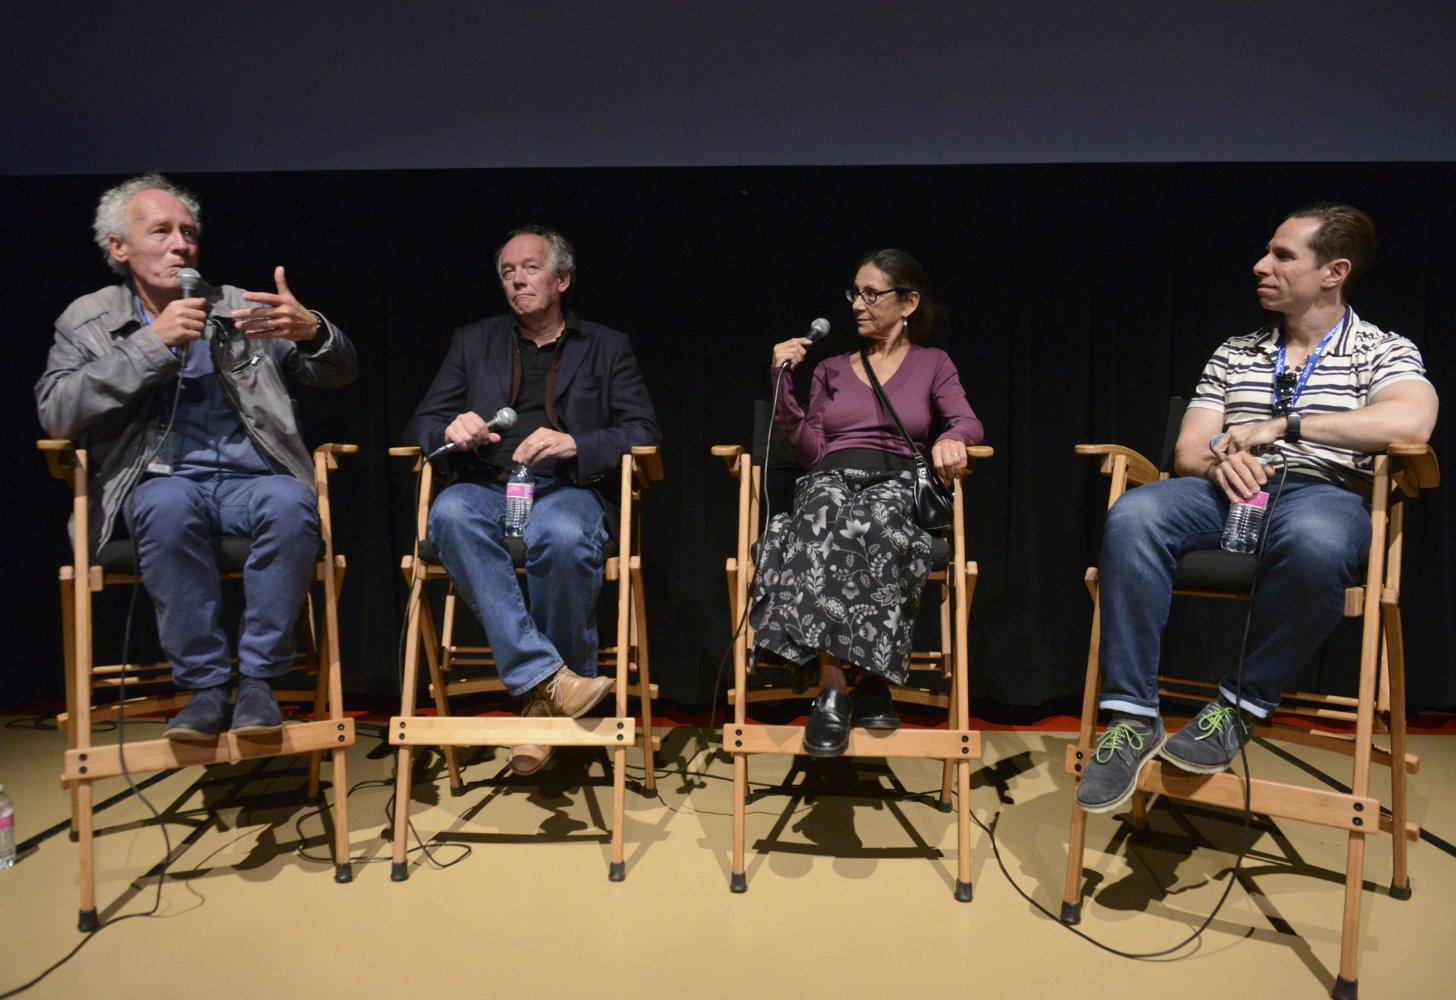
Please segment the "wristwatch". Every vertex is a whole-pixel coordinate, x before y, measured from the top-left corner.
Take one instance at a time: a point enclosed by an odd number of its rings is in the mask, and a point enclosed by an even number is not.
[[[1287,427],[1283,438],[1286,443],[1298,443],[1301,439],[1301,417],[1299,413],[1295,412],[1290,412],[1286,414]]]

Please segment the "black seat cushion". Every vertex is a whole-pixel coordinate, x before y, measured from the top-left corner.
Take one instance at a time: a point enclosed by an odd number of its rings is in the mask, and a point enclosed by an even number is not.
[[[134,575],[138,572],[136,547],[132,539],[115,539],[104,544],[96,554],[94,562],[107,571]],[[211,541],[215,558],[221,572],[237,572],[241,571],[250,553],[252,540],[245,536],[212,536]]]
[[[1256,566],[1255,556],[1251,554],[1232,553],[1221,549],[1208,549],[1186,553],[1178,562],[1174,584],[1177,589],[1224,591],[1235,593],[1248,593],[1253,582]]]
[[[223,536],[212,536],[210,540],[219,571],[223,573],[241,573],[251,551],[252,541],[248,536],[227,535]],[[134,540],[129,538],[111,540],[103,545],[92,560],[106,571],[136,575],[138,571],[137,555]],[[323,541],[320,537],[317,556],[322,559],[324,551]]]

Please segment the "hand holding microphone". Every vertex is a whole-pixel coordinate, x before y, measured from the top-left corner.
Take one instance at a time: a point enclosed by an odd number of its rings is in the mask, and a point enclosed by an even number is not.
[[[176,275],[182,297],[170,303],[153,318],[151,325],[153,333],[169,348],[179,347],[201,338],[207,319],[205,300],[199,299],[197,293],[202,280],[198,270],[191,268],[180,268]]]
[[[772,367],[780,371],[797,366],[806,357],[809,346],[828,335],[831,326],[826,319],[819,318],[814,320],[807,336],[788,340],[774,346],[772,358]]]
[[[511,407],[501,407],[489,422],[485,422],[472,410],[457,417],[446,429],[447,442],[427,455],[427,460],[431,460],[459,448],[471,448],[491,443],[491,436],[501,430],[510,429],[517,421],[517,413]],[[495,441],[501,440],[496,436]]]

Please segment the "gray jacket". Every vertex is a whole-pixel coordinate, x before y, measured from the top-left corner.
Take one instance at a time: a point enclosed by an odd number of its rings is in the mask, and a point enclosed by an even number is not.
[[[113,536],[117,514],[141,475],[146,458],[146,429],[156,415],[159,389],[181,371],[182,363],[138,317],[130,284],[123,283],[80,297],[59,316],[45,372],[35,387],[40,422],[48,436],[71,439],[90,450],[90,532],[92,553]],[[358,375],[355,350],[343,333],[320,315],[321,333],[315,344],[303,346],[281,339],[249,339],[236,330],[229,314],[234,309],[251,307],[237,287],[203,287],[211,313],[203,334],[220,380],[252,441],[266,457],[313,487],[312,462],[299,432],[283,373],[304,384],[331,387],[347,385]]]

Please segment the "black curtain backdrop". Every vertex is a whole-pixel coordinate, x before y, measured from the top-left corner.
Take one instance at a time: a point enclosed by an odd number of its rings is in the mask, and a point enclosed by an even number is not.
[[[996,453],[970,480],[970,551],[981,567],[971,624],[974,697],[1009,706],[1042,705],[1080,690],[1091,606],[1081,576],[1096,559],[1106,487],[1091,461],[1073,456],[1075,442],[1116,440],[1155,453],[1169,395],[1190,392],[1206,358],[1223,338],[1261,324],[1250,268],[1285,212],[1312,199],[1350,201],[1370,211],[1381,228],[1381,257],[1352,304],[1367,318],[1413,338],[1448,406],[1456,394],[1450,335],[1453,300],[1456,164],[1235,164],[503,170],[176,174],[202,198],[204,231],[201,271],[210,281],[264,288],[281,262],[301,300],[343,326],[359,348],[363,376],[348,390],[296,392],[308,442],[352,441],[363,450],[340,469],[335,486],[336,540],[350,561],[343,597],[345,682],[359,707],[390,708],[404,593],[397,562],[409,545],[411,480],[403,464],[386,456],[436,369],[454,326],[504,310],[490,259],[506,228],[530,220],[558,226],[576,243],[580,270],[573,296],[579,314],[631,333],[664,430],[667,479],[651,492],[645,557],[654,677],[678,705],[706,705],[729,630],[723,561],[732,548],[734,488],[709,446],[747,440],[753,399],[767,394],[769,346],[826,316],[835,329],[810,360],[854,346],[844,290],[865,251],[903,246],[924,263],[951,317],[936,341],[952,355]],[[6,367],[6,664],[0,675],[0,709],[58,700],[63,690],[55,569],[66,556],[64,487],[45,475],[33,398],[57,314],[76,296],[106,284],[109,275],[88,236],[96,196],[115,176],[0,177],[9,228],[0,263],[14,351]],[[1442,488],[1417,503],[1409,528],[1404,602],[1410,698],[1418,706],[1456,705],[1451,488]],[[1349,685],[1355,646],[1338,634],[1307,680],[1333,689]],[[1169,646],[1179,658],[1214,658],[1223,646],[1205,636]],[[1450,419],[1441,420],[1432,444],[1449,459]]]

